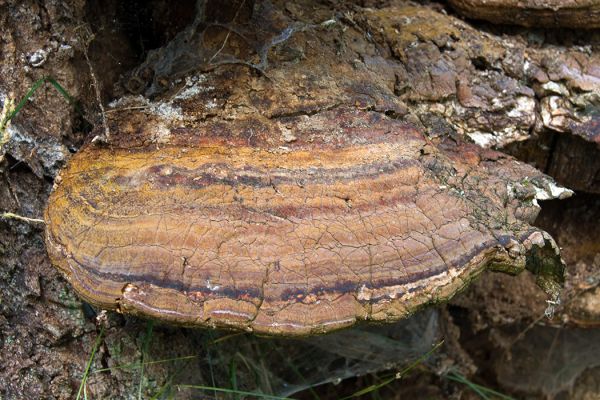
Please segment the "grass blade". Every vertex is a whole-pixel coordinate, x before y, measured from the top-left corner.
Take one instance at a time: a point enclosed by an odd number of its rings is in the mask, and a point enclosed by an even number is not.
[[[148,350],[152,335],[154,322],[151,320],[147,322],[146,331],[142,347],[141,361],[140,372],[140,379],[138,387],[138,400],[142,400],[142,390],[144,377],[144,373],[145,359],[148,354]]]
[[[225,393],[247,396],[251,396],[259,398],[274,400],[294,400],[291,398],[278,396],[259,393],[257,392],[250,392],[238,390],[208,386],[196,385],[191,385],[181,384],[177,387],[184,388],[189,388],[201,390],[218,392]]]
[[[452,381],[464,384],[466,386],[485,400],[489,400],[491,396],[504,400],[517,400],[512,397],[499,392],[492,389],[475,383],[471,381],[461,374],[455,372],[451,372],[446,375],[446,378]]]
[[[83,392],[86,399],[87,397],[87,393],[85,393],[85,387],[88,376],[96,353],[102,341],[104,334],[104,327],[102,327],[96,339],[89,359],[80,384],[76,400],[80,400],[82,394]]]
[[[8,112],[4,119],[0,123],[0,133],[3,132],[7,125],[21,110],[27,103],[27,102],[31,97],[44,83],[49,82],[69,103],[73,105],[78,113],[83,114],[75,99],[52,77],[46,76],[35,81],[29,90],[11,112]]]
[[[126,364],[117,365],[112,367],[97,369],[91,373],[97,373],[115,370],[122,369],[135,369],[140,368],[145,365],[145,366],[157,364],[161,364],[171,362],[184,360],[195,359],[199,357],[199,355],[191,355],[187,356],[183,356],[157,360],[151,361],[146,361],[142,363],[137,362]]]
[[[342,400],[346,400],[373,392],[389,384],[395,380],[401,379],[409,372],[424,361],[442,345],[444,342],[443,340],[438,343],[432,347],[429,351],[422,355],[406,367],[399,372],[385,379],[380,383],[369,386],[341,399]]]

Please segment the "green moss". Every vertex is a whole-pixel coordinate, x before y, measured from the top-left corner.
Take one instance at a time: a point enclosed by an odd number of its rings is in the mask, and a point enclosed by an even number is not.
[[[541,288],[553,298],[558,297],[559,292],[565,281],[565,267],[561,259],[555,252],[551,245],[547,244],[544,247],[534,246],[529,253],[526,259],[526,268],[536,275],[536,282]]]

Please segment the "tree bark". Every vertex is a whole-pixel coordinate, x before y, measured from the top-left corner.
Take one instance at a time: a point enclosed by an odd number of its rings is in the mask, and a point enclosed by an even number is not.
[[[551,233],[562,247],[568,273],[564,291],[548,325],[570,327],[550,354],[571,354],[574,358],[552,358],[547,367],[532,372],[529,383],[512,373],[517,366],[528,369],[525,348],[540,359],[550,351],[543,343],[558,328],[527,327],[540,319],[549,305],[529,274],[516,277],[488,273],[440,313],[432,311],[376,333],[345,332],[346,339],[376,345],[392,342],[401,364],[425,354],[441,335],[452,335],[437,364],[452,363],[477,379],[515,396],[572,393],[573,398],[598,394],[593,382],[595,360],[584,356],[597,341],[600,252],[597,244],[600,182],[598,111],[600,87],[599,31],[529,29],[462,21],[443,3],[419,4],[399,1],[329,2],[232,1],[228,9],[222,2],[110,2],[49,0],[44,2],[0,1],[0,105],[16,104],[39,79],[51,76],[80,104],[75,108],[50,84],[43,85],[10,122],[0,141],[0,211],[40,220],[56,176],[80,147],[158,147],[187,139],[196,132],[248,146],[292,147],[314,135],[313,140],[337,140],[332,123],[348,128],[351,121],[332,118],[344,109],[411,127],[436,146],[501,149],[536,167],[515,166],[525,182],[541,171],[577,193],[573,200],[544,202],[536,224]],[[280,354],[266,349],[289,347],[291,342],[159,326],[149,331],[145,321],[111,313],[104,320],[105,333],[92,364],[93,369],[185,356],[198,357],[148,365],[143,369],[114,369],[88,376],[87,393],[95,398],[151,396],[162,390],[189,399],[200,392],[176,384],[232,386],[231,373],[236,370],[239,389],[275,393],[375,371],[392,362],[380,348],[378,361],[369,362],[367,348],[344,354],[334,340],[301,344]],[[0,218],[0,395],[7,398],[74,398],[99,331],[94,309],[83,303],[47,258],[42,225],[8,217]],[[478,148],[455,156],[462,163],[475,154],[498,175],[504,170],[493,163],[514,163],[508,156]],[[412,387],[434,387],[442,398],[448,389],[443,377],[416,379]],[[572,360],[578,367],[548,382],[538,378]],[[256,371],[247,365],[268,365],[263,380],[256,384]],[[333,398],[361,387],[335,385]],[[474,186],[502,195],[484,181]],[[403,381],[392,389],[406,394],[408,384]],[[341,353],[347,364],[335,369]],[[536,213],[518,216],[531,221]]]

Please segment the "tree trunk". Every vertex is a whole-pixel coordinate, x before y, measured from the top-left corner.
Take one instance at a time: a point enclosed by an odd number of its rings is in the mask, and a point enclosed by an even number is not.
[[[600,111],[600,32],[513,27],[460,19],[446,3],[306,1],[300,3],[252,0],[167,2],[69,1],[0,1],[0,106],[12,110],[40,78],[53,77],[59,88],[47,79],[0,133],[0,321],[0,396],[8,398],[76,398],[81,383],[91,398],[151,397],[159,393],[190,399],[202,393],[216,399],[234,395],[214,390],[200,391],[185,384],[286,395],[324,383],[404,366],[428,352],[442,337],[446,342],[425,365],[438,374],[420,373],[381,389],[383,397],[428,393],[441,398],[468,388],[449,379],[448,364],[478,382],[515,396],[598,396],[598,369],[600,234]],[[411,127],[437,151],[447,152],[456,167],[477,158],[481,180],[472,186],[490,199],[507,195],[506,179],[527,182],[545,173],[577,194],[569,200],[550,200],[560,196],[559,185],[522,193],[511,208],[516,221],[532,222],[537,212],[533,203],[541,199],[542,210],[534,225],[550,233],[560,245],[568,269],[560,304],[549,304],[531,274],[484,273],[470,288],[450,302],[394,324],[372,328],[360,327],[309,340],[270,339],[219,331],[176,328],[110,312],[105,314],[81,301],[61,273],[52,267],[46,252],[42,216],[56,176],[80,148],[160,148],[211,139],[250,147],[279,149],[282,157],[295,146],[322,142],[332,146],[349,140],[344,129],[359,129],[362,135],[383,135],[385,124]],[[323,398],[341,398],[373,383],[362,378],[318,389]],[[93,349],[92,371],[111,368],[82,378]],[[518,164],[509,157],[488,149],[500,150],[540,170]],[[366,122],[361,126],[347,115],[357,115]],[[531,359],[549,361],[543,365],[531,365]],[[66,100],[62,90],[77,101],[75,105]],[[560,375],[556,372],[567,364],[573,366]]]

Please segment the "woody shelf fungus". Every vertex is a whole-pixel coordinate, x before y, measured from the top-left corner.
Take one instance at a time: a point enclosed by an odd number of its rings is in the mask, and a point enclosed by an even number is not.
[[[592,29],[600,27],[600,0],[594,0],[463,0],[450,0],[450,5],[465,17],[485,20],[493,23],[519,25],[530,27],[544,27],[549,28],[558,27],[578,29]]]
[[[360,321],[395,321],[425,305],[447,300],[487,268],[516,274],[526,268],[537,274],[540,285],[549,292],[555,292],[563,277],[563,264],[552,237],[530,225],[540,209],[536,200],[569,196],[569,191],[556,186],[551,179],[529,166],[497,152],[448,138],[434,143],[421,131],[377,112],[339,109],[288,121],[294,140],[278,147],[259,135],[251,140],[216,134],[214,129],[172,132],[159,146],[130,139],[108,146],[90,144],[75,155],[60,175],[45,212],[47,246],[51,259],[82,297],[97,306],[183,325],[242,329],[263,334],[304,335],[323,333],[354,325]],[[227,132],[241,131],[243,124],[232,120]]]

